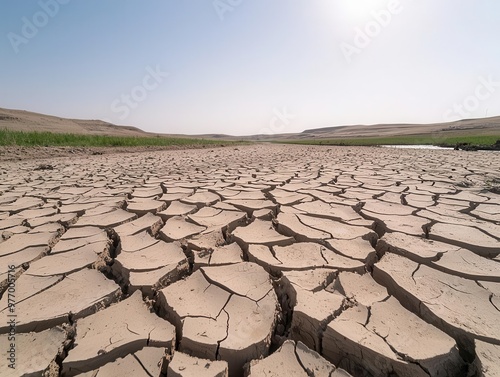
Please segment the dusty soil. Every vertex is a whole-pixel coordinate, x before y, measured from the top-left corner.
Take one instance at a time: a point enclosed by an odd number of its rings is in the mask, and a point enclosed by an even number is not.
[[[61,157],[71,158],[98,155],[122,153],[140,153],[150,151],[183,150],[186,149],[211,149],[217,146],[205,145],[174,146],[153,146],[131,147],[34,147],[12,146],[0,146],[0,162],[5,161],[16,161],[46,159]]]
[[[3,160],[0,169],[0,347],[2,376],[34,375],[227,376],[495,376],[500,374],[500,196],[490,185],[500,179],[500,160],[495,152],[466,153],[462,151],[340,147],[259,145],[220,148],[92,154],[93,150],[39,150],[20,155],[21,161]]]

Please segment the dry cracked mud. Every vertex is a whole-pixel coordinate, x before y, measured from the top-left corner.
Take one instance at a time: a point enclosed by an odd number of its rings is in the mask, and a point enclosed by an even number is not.
[[[258,145],[210,149],[111,154],[31,161],[2,162],[0,169],[0,338],[1,376],[165,376],[169,377],[312,376],[465,376],[500,376],[500,196],[491,184],[500,178],[500,159],[497,152],[470,153],[459,151],[307,146]],[[36,169],[42,163],[52,165],[52,170]]]

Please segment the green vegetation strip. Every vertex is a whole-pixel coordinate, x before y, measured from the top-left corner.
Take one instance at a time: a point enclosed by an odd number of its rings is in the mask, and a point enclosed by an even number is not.
[[[175,138],[159,136],[157,137],[124,137],[100,135],[87,135],[41,132],[25,132],[0,129],[0,146],[62,146],[85,147],[118,147],[153,146],[177,146],[200,145],[232,145],[238,143],[236,142],[209,139],[185,138]]]
[[[493,145],[498,140],[500,140],[500,134],[495,136],[488,135],[482,136],[471,136],[467,135],[461,136],[430,136],[426,135],[385,137],[365,138],[314,139],[302,140],[295,140],[277,141],[281,143],[313,145],[335,145],[358,146],[394,145],[431,145],[447,147],[453,147],[460,143],[469,143],[475,145]]]

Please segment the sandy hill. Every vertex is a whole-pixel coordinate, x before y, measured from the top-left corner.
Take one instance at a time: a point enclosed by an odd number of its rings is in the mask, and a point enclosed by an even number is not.
[[[500,133],[500,116],[487,118],[477,119],[467,119],[449,123],[421,124],[393,124],[361,125],[330,127],[306,130],[299,135],[305,138],[310,137],[334,138],[341,137],[349,138],[356,137],[380,137],[406,135],[421,135],[438,133],[441,134],[472,134],[477,133],[483,135],[496,135]]]
[[[69,119],[48,115],[19,110],[13,110],[0,108],[0,129],[4,128],[12,130],[23,131],[30,131],[79,134],[95,134],[119,136],[148,136],[148,134],[138,128],[129,126],[119,126],[99,120],[87,120]]]

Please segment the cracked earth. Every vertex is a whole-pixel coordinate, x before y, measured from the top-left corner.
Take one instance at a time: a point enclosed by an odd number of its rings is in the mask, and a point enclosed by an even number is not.
[[[500,159],[497,153],[369,148],[260,145],[197,150],[168,151],[86,156],[76,159],[3,162],[0,170],[0,347],[2,354],[0,376],[194,376],[198,377],[281,376],[500,376],[500,195],[490,184],[500,178]],[[15,369],[9,368],[8,360],[15,345]]]

